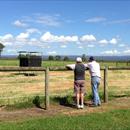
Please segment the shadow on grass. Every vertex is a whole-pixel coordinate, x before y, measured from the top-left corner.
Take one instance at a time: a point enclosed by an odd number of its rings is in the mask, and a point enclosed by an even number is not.
[[[33,103],[37,108],[44,109],[45,109],[45,108],[41,106],[42,101],[41,100],[39,96],[37,96],[33,99]]]
[[[30,76],[37,76],[37,74],[35,73],[23,72],[20,72],[16,73],[12,73],[11,76],[16,76],[14,75],[18,76],[17,75]]]
[[[34,106],[40,109],[45,109],[45,105],[43,104],[45,104],[44,100],[45,102],[45,97],[36,95],[35,97],[28,98],[26,97],[25,99],[21,99],[26,101],[19,102],[22,100],[19,101],[14,103],[15,104],[10,104],[6,105],[5,109],[10,110],[22,109],[34,107]],[[71,95],[66,95],[68,96],[60,97],[62,96],[54,97],[50,97],[50,101],[52,105],[54,103],[67,107],[76,108],[75,106],[76,104],[75,97],[74,97]],[[114,95],[116,94],[110,93],[109,94],[109,100],[113,100],[117,98],[130,97],[130,93],[124,94]],[[86,106],[90,106],[91,104],[90,100],[92,99],[92,95],[91,94],[87,94],[84,99],[86,101],[84,102]],[[104,94],[100,93],[101,101],[103,101],[103,95]]]
[[[129,96],[125,94],[123,95],[113,95],[114,98],[120,98]]]
[[[54,103],[55,102],[56,102],[63,106],[68,107],[75,108],[75,97],[71,96],[66,96],[64,97],[55,97],[52,99]]]
[[[111,94],[113,95],[109,95],[109,100],[113,100],[113,99],[126,97],[130,97],[130,94],[125,94],[115,95]]]

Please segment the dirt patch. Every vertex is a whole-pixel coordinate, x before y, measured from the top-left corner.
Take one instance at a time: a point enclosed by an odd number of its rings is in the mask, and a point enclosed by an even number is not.
[[[101,103],[103,104],[99,107],[92,107],[85,105],[85,108],[83,109],[76,109],[75,107],[65,106],[57,104],[50,105],[50,106],[49,110],[47,110],[39,108],[31,108],[19,110],[12,111],[8,111],[3,107],[0,108],[0,121],[13,121],[27,119],[37,117],[48,117],[58,115],[82,115],[92,113],[99,113],[113,110],[124,109],[130,109],[130,96],[129,98],[123,97],[124,98],[120,98],[107,102],[109,103]],[[87,104],[91,102],[89,101],[88,101]]]

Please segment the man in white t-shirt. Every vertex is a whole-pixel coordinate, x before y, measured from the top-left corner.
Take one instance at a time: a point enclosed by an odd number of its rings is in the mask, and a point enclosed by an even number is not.
[[[100,71],[100,67],[99,63],[96,62],[94,58],[94,57],[91,56],[89,59],[88,67],[90,72],[91,78],[91,85],[92,89],[93,101],[93,105],[96,106],[100,106],[101,104],[101,103],[98,90],[100,82],[101,76]]]

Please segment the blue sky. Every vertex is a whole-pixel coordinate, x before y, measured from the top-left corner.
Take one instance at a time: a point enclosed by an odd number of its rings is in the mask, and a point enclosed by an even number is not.
[[[80,55],[84,54],[89,55],[130,55],[130,1],[128,0],[36,0],[0,0],[0,42],[4,44],[5,46],[2,54],[5,55],[18,54],[18,51],[35,51],[42,52],[43,55]]]

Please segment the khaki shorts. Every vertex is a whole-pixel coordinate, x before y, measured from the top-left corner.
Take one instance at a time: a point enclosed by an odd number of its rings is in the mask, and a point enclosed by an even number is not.
[[[77,93],[85,93],[85,80],[76,80],[78,81],[74,81],[74,92]]]

